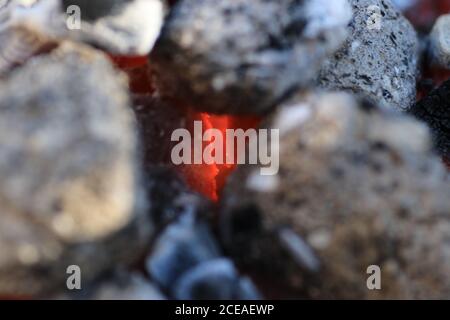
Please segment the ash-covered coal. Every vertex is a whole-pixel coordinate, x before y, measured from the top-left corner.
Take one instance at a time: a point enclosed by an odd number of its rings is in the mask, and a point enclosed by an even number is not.
[[[432,31],[430,35],[430,51],[433,62],[438,65],[445,68],[450,69],[450,14],[448,14],[440,17],[435,24]]]
[[[81,268],[85,283],[116,265],[127,265],[139,255],[151,232],[151,224],[145,214],[145,201],[140,179],[137,175],[140,169],[137,158],[135,124],[130,110],[125,77],[113,68],[108,59],[101,53],[78,45],[64,44],[47,56],[37,57],[2,81],[0,88],[0,295],[32,295],[66,289],[67,266],[76,265]]]
[[[164,18],[164,0],[92,0],[88,1],[82,0],[13,0],[0,5],[0,34],[7,33],[13,33],[16,27],[27,27],[29,36],[32,40],[38,34],[42,35],[49,40],[58,41],[70,39],[74,41],[87,43],[103,49],[113,54],[132,55],[147,55],[153,46],[155,41],[159,34]],[[0,43],[0,52],[7,49],[6,44]],[[24,45],[31,40],[27,38]]]
[[[151,175],[153,183],[149,190],[153,205],[150,211],[153,219],[160,230],[154,242],[146,263],[148,272],[154,281],[172,298],[184,300],[212,299],[217,300],[244,299],[256,299],[260,297],[252,282],[246,277],[241,276],[236,269],[232,261],[224,257],[208,222],[211,217],[211,206],[198,195],[188,190],[181,180],[166,170],[162,170]],[[161,184],[161,178],[165,178],[166,182]],[[161,193],[165,192],[166,196],[160,197]]]
[[[390,0],[350,0],[353,10],[353,19],[348,27],[350,35],[344,46],[330,59],[325,63],[319,77],[319,84],[324,88],[332,90],[344,90],[364,95],[384,107],[403,111],[410,107],[415,101],[416,95],[416,79],[418,75],[418,65],[419,43],[416,32],[410,23],[397,10],[392,4]]]
[[[414,105],[409,111],[413,115],[417,118],[427,123],[427,125],[431,128],[433,135],[436,147],[441,154],[447,157],[450,157],[450,80],[448,80],[438,88],[430,92],[430,94]]]
[[[223,202],[222,234],[228,251],[237,262],[250,270],[266,271],[265,279],[272,277],[273,281],[285,280],[286,286],[298,288],[298,296],[304,298],[448,298],[450,291],[450,278],[447,268],[450,262],[448,234],[450,230],[450,203],[447,198],[450,191],[448,175],[439,158],[433,154],[431,141],[427,128],[412,118],[392,112],[383,111],[366,102],[357,102],[349,95],[338,93],[303,97],[288,103],[277,112],[267,126],[280,129],[280,172],[274,176],[261,176],[258,168],[247,166],[240,167],[226,187]],[[383,284],[381,290],[368,291],[366,270],[372,265],[380,266]]]
[[[147,55],[152,48],[159,34],[164,18],[164,12],[165,0],[62,0],[62,12],[71,14],[75,13],[72,6],[79,6],[81,17],[81,22],[79,26],[69,24],[70,28],[62,35],[71,39],[89,43],[102,48],[111,53],[126,55]]]
[[[293,0],[272,1],[222,0],[182,0],[177,2],[172,9],[150,58],[155,74],[155,82],[162,96],[184,106],[188,105],[206,112],[236,114],[264,114],[276,105],[278,101],[299,87],[310,87],[316,77],[322,62],[339,48],[347,36],[346,26],[352,15],[347,0],[336,0],[332,1],[316,0],[297,1]]]

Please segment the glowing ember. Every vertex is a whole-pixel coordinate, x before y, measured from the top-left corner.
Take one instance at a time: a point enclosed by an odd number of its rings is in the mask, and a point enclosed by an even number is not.
[[[190,187],[214,201],[217,201],[224,186],[227,178],[233,171],[237,165],[223,164],[215,164],[211,165],[205,164],[193,164],[181,167],[181,171]],[[193,125],[194,121],[202,121],[204,130],[213,129],[217,129],[221,131],[224,137],[227,129],[241,129],[246,130],[250,128],[254,128],[258,126],[260,119],[253,117],[219,116],[191,111],[188,117],[188,121],[191,125],[190,129],[193,133]],[[203,150],[209,145],[212,141],[203,143]]]

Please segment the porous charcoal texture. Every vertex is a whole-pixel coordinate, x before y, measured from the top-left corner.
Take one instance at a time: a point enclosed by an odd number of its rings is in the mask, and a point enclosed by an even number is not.
[[[416,79],[418,67],[418,55],[419,47],[417,35],[410,23],[395,9],[389,0],[349,0],[353,7],[354,16],[349,26],[349,31],[351,35],[343,47],[330,59],[324,65],[319,78],[319,82],[322,87],[333,90],[346,90],[361,94],[388,108],[402,110],[408,108],[414,103],[416,95]]]
[[[66,268],[71,265],[80,266],[85,284],[102,272],[117,264],[127,264],[139,255],[152,230],[145,213],[145,197],[137,175],[139,167],[136,157],[136,131],[134,119],[128,108],[129,103],[125,76],[114,70],[109,61],[103,54],[78,46],[76,50],[69,44],[65,44],[48,56],[37,57],[10,75],[0,86],[0,294],[31,295],[66,289]]]
[[[439,65],[445,68],[450,69],[450,14],[440,17],[436,23],[430,35],[430,48],[432,57],[434,62]]]
[[[448,298],[450,294],[450,242],[448,236],[450,229],[450,204],[448,200],[450,189],[446,171],[439,158],[433,155],[431,141],[427,128],[412,118],[395,112],[383,111],[366,102],[358,103],[347,94],[302,97],[281,108],[267,126],[280,129],[280,170],[276,176],[261,176],[259,168],[250,166],[240,167],[226,188],[223,200],[223,238],[228,251],[238,263],[252,270],[266,270],[265,279],[280,282],[284,278],[286,285],[297,288],[299,298]],[[368,290],[366,269],[374,264],[381,268],[382,290]]]
[[[351,10],[346,0],[327,1],[323,0],[284,0],[278,1],[248,0],[181,0],[173,7],[150,58],[155,72],[155,82],[162,96],[173,100],[176,104],[195,107],[202,111],[215,113],[258,114],[265,113],[296,88],[310,86],[315,78],[323,60],[338,49],[347,37],[346,26],[351,17]]]
[[[434,139],[436,146],[440,153],[447,157],[450,156],[450,79],[440,87],[434,90],[426,97],[421,100],[410,109],[410,113],[419,119],[426,122],[432,130]]]

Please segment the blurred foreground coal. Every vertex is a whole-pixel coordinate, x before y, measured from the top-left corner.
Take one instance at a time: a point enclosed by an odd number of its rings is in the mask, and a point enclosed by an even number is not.
[[[157,225],[163,228],[159,233],[150,255],[147,260],[147,269],[152,279],[164,289],[170,297],[183,300],[202,299],[258,299],[260,296],[251,281],[245,277],[240,276],[232,261],[224,257],[208,223],[212,207],[198,195],[187,190],[181,181],[164,169],[156,175],[166,179],[165,183],[157,183],[159,179],[151,179],[155,182],[150,190],[153,206],[151,211]],[[163,191],[167,196],[160,196]]]
[[[0,94],[0,204],[2,211],[0,217],[0,294],[31,295],[65,287],[66,270],[69,265],[79,265],[83,271],[83,278],[87,281],[118,264],[127,264],[133,261],[148,240],[151,229],[151,223],[142,223],[145,219],[145,201],[140,179],[137,175],[140,169],[136,155],[136,139],[133,119],[128,107],[129,102],[124,77],[114,69],[106,57],[102,54],[79,45],[64,44],[48,56],[36,58],[1,82]]]
[[[275,176],[260,176],[257,168],[246,166],[239,168],[227,186],[223,200],[222,232],[227,249],[236,261],[248,270],[264,271],[276,282],[284,280],[286,285],[298,288],[297,298],[354,298],[358,299],[377,298],[447,298],[450,292],[450,278],[446,267],[450,262],[448,235],[450,231],[450,206],[448,195],[450,191],[448,175],[439,158],[433,155],[431,141],[426,126],[409,117],[380,110],[372,104],[354,101],[351,96],[340,93],[300,97],[285,104],[273,117],[267,127],[280,129],[280,173]],[[367,290],[365,270],[371,265],[377,265],[382,269],[383,290]]]

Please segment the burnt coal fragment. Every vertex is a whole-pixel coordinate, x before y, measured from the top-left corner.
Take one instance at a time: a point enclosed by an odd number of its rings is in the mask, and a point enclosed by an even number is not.
[[[240,276],[234,265],[229,259],[221,258],[203,263],[195,267],[182,276],[175,286],[175,291],[174,296],[180,300],[252,300],[259,299],[260,297],[253,283],[247,278]]]
[[[183,0],[177,2],[172,9],[150,58],[155,74],[155,83],[161,95],[179,105],[190,106],[206,112],[222,114],[264,114],[295,89],[311,86],[324,59],[337,50],[347,37],[346,26],[351,17],[351,10],[346,0],[325,1],[321,0],[306,0],[302,1],[290,0],[275,1],[219,0]]]
[[[430,92],[430,94],[414,105],[409,111],[413,115],[418,119],[426,122],[431,129],[436,147],[441,154],[445,156],[450,156],[450,79],[438,88]]]
[[[298,291],[292,297],[330,299],[447,298],[450,291],[450,274],[447,267],[450,263],[448,234],[450,230],[450,212],[448,175],[438,156],[433,153],[431,139],[425,125],[406,115],[383,110],[366,103],[358,102],[348,94],[334,94],[300,96],[281,107],[263,127],[279,129],[280,168],[278,174],[271,176],[261,176],[259,167],[248,165],[239,167],[225,188],[222,203],[222,238],[226,249],[237,263],[249,272],[265,271],[262,277]],[[380,290],[367,290],[367,271],[370,266],[379,266],[383,285]],[[247,220],[254,223],[241,223]]]
[[[209,216],[212,208],[202,197],[188,190],[185,185],[167,169],[155,168],[150,176],[152,182],[149,188],[152,218],[158,230],[151,252],[146,261],[146,269],[153,280],[172,298],[192,300],[199,299],[254,299],[260,296],[249,279],[240,275],[234,266],[233,262],[223,257],[221,249],[211,229],[211,220]]]
[[[230,260],[222,257],[221,251],[208,225],[191,212],[187,212],[169,225],[158,237],[151,253],[147,260],[147,269],[153,280],[174,298],[185,300],[208,299],[221,299],[225,300],[236,299],[257,299],[259,295],[255,287],[248,278],[240,276]]]

